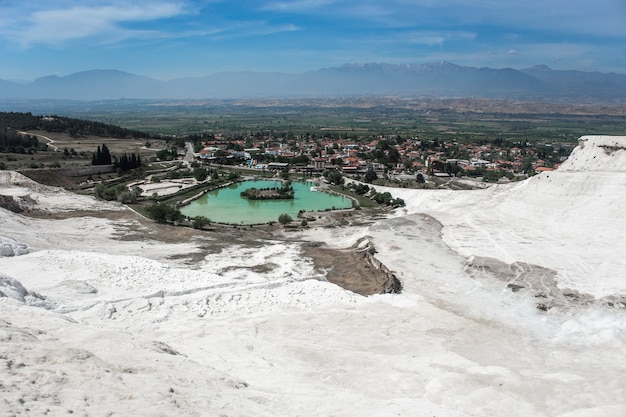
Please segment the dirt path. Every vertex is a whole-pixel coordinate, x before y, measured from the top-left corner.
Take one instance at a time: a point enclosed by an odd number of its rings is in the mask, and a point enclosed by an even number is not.
[[[53,149],[54,152],[59,152],[59,150],[57,146],[52,143],[56,142],[52,139],[46,136],[39,134],[32,133],[20,131],[18,133],[26,135],[35,136],[44,140],[48,141],[47,146]]]

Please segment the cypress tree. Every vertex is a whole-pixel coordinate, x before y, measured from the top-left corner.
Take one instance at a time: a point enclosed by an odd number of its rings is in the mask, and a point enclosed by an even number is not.
[[[102,164],[101,159],[102,161],[102,152],[100,146],[98,146],[96,152],[93,157],[92,160],[92,165],[100,165]]]
[[[112,164],[111,163],[111,156],[108,148],[104,143],[102,146],[102,160],[101,164],[104,165]]]

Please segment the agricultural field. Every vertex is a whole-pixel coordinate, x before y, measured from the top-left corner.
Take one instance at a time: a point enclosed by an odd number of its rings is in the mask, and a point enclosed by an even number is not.
[[[222,134],[228,137],[242,137],[260,132],[288,138],[309,134],[318,137],[334,135],[352,138],[399,135],[403,137],[418,137],[423,140],[440,140],[464,143],[495,139],[524,140],[532,143],[538,141],[556,141],[575,142],[578,137],[587,134],[623,134],[626,116],[620,108],[585,107],[526,103],[517,103],[483,100],[433,100],[412,101],[373,99],[353,99],[349,100],[290,100],[234,102],[224,101],[155,103],[145,102],[129,103],[124,106],[97,106],[84,111],[70,110],[68,115],[117,125],[158,135],[182,135],[202,133]]]

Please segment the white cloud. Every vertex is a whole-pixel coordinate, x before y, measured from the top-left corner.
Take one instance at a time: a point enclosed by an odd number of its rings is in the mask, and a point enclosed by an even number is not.
[[[335,3],[335,0],[297,0],[295,1],[273,1],[262,6],[261,9],[270,11],[290,13],[298,13],[305,12],[321,8]]]
[[[416,44],[432,46],[440,45],[440,46],[449,41],[456,40],[472,40],[477,36],[474,33],[462,31],[458,32],[454,31],[416,31],[406,34],[406,41],[411,44]]]
[[[253,22],[242,22],[223,27],[215,36],[211,36],[211,39],[216,40],[221,40],[255,36],[262,36],[285,32],[293,32],[301,30],[297,25],[291,24],[283,24],[273,25],[267,22],[261,21],[255,21]]]
[[[61,2],[39,9],[26,8],[20,11],[15,8],[9,10],[14,19],[11,23],[6,19],[0,23],[0,36],[7,38],[18,43],[23,47],[29,47],[38,44],[45,44],[58,45],[68,41],[99,36],[104,42],[112,42],[122,39],[137,37],[145,37],[155,33],[151,30],[124,28],[126,23],[146,22],[178,16],[186,13],[182,3],[154,2],[144,2],[131,4],[125,3],[94,4],[87,2],[77,6],[70,5],[65,2]],[[21,11],[21,15],[16,14]]]
[[[282,13],[290,13],[306,15],[316,14],[348,19],[363,20],[380,24],[385,27],[432,27],[433,24],[448,27],[461,27],[465,25],[508,28],[512,31],[537,31],[568,36],[584,35],[605,36],[623,38],[626,34],[623,24],[626,20],[626,2],[622,0],[596,0],[592,2],[585,0],[527,0],[520,2],[508,2],[500,0],[475,0],[470,2],[466,0],[387,0],[383,2],[379,0],[298,0],[294,1],[271,1],[261,6],[261,10]]]

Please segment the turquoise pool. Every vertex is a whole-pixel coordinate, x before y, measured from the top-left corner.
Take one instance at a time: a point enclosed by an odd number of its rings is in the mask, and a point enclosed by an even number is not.
[[[348,197],[310,190],[316,183],[308,182],[292,182],[295,193],[294,200],[259,200],[253,201],[241,197],[240,193],[249,188],[260,188],[281,187],[281,182],[276,180],[257,180],[236,183],[231,186],[211,191],[187,205],[181,208],[182,214],[189,217],[204,216],[215,222],[243,224],[256,224],[276,221],[281,213],[289,214],[296,221],[299,210],[312,211],[322,211],[334,208],[339,209],[352,208],[352,203]]]

